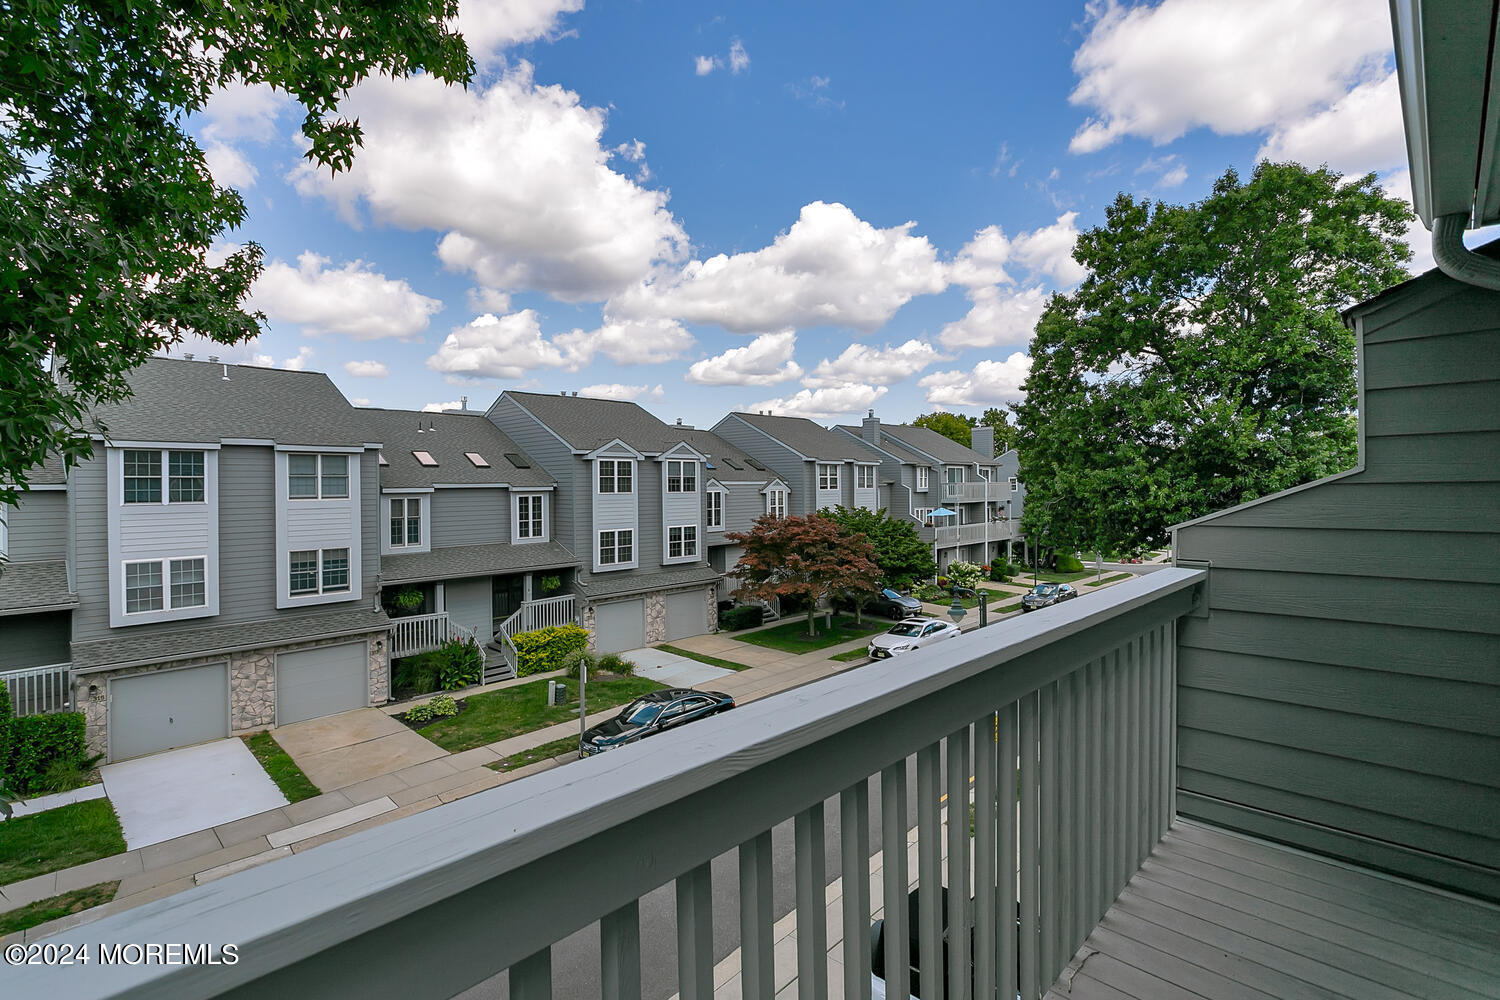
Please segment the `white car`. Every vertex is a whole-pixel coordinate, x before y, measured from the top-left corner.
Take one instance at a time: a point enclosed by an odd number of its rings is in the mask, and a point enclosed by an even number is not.
[[[961,634],[960,628],[954,623],[926,617],[905,618],[887,631],[873,638],[868,645],[867,654],[873,659],[886,658],[940,641],[956,637]]]

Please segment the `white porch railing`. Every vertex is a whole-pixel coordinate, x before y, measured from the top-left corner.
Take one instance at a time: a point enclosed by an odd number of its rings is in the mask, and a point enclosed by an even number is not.
[[[73,705],[70,681],[70,663],[57,664],[0,671],[0,682],[4,683],[9,694],[13,716],[22,716],[72,710]]]
[[[519,628],[512,631],[531,631],[542,628],[569,624],[575,622],[575,596],[571,594],[523,602],[519,612]]]
[[[1012,498],[1013,494],[1007,482],[981,482],[943,483],[944,501],[971,502],[1003,502]]]
[[[6,974],[15,995],[190,997],[203,995],[450,996],[507,968],[512,998],[551,997],[551,947],[580,929],[599,924],[603,993],[608,1000],[640,997],[640,897],[661,885],[676,882],[678,986],[685,1000],[713,997],[712,859],[738,850],[741,969],[745,997],[774,994],[771,828],[795,817],[798,979],[802,996],[870,996],[870,786],[878,780],[889,996],[907,996],[907,764],[915,754],[919,967],[935,971],[943,959],[939,886],[969,886],[972,848],[974,903],[962,891],[949,894],[950,983],[965,998],[973,928],[975,996],[1039,998],[1165,830],[1174,811],[1175,623],[1201,603],[1202,571],[1173,568],[946,643],[819,680],[697,724],[472,796],[102,919],[53,940],[104,945],[144,941],[235,942],[239,961],[232,965],[19,966]],[[826,982],[824,802],[834,796],[839,810],[845,982]],[[944,792],[950,806],[974,801],[974,823],[940,823]],[[422,955],[421,962],[390,961],[394,954]]]
[[[437,649],[452,637],[453,633],[447,611],[391,619],[391,657],[397,658]]]
[[[939,525],[934,527],[934,539],[939,547],[946,547],[963,544],[979,544],[989,541],[1005,541],[1014,537],[1018,522],[1010,520],[958,525]]]

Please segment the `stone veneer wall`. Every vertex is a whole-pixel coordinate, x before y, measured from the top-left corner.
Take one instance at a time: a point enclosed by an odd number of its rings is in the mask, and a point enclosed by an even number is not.
[[[275,723],[275,654],[365,639],[369,641],[369,696],[371,705],[383,705],[389,698],[389,668],[388,632],[382,631],[365,634],[264,647],[224,655],[183,658],[159,663],[84,674],[74,674],[72,678],[74,702],[85,717],[85,737],[92,753],[107,754],[107,681],[137,674],[230,661],[230,724],[232,733],[270,726]]]
[[[650,645],[666,641],[666,600],[664,592],[653,592],[645,595],[645,644]]]

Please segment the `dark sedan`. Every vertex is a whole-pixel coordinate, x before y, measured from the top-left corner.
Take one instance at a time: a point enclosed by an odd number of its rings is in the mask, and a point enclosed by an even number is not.
[[[1029,593],[1022,597],[1022,612],[1028,612],[1051,606],[1079,596],[1077,591],[1068,584],[1050,583],[1040,583]]]
[[[890,587],[884,587],[872,597],[868,598],[863,609],[870,614],[883,615],[897,621],[922,614],[923,608],[921,601],[913,597],[903,595]],[[852,609],[853,601],[841,601],[840,603]]]
[[[664,689],[643,695],[628,705],[614,717],[589,729],[584,733],[580,749],[581,756],[588,757],[735,707],[734,698],[721,692],[704,692],[691,689]]]

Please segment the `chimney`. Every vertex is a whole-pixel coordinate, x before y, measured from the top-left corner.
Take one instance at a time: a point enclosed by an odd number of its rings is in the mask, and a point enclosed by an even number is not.
[[[995,441],[995,428],[988,426],[976,426],[971,429],[971,449],[988,458],[994,457]]]
[[[870,409],[866,418],[863,419],[861,436],[867,442],[878,447],[882,442],[882,435],[880,421],[874,416],[873,409]]]
[[[676,425],[680,427],[681,425],[682,427],[682,420],[679,416],[675,421]]]
[[[467,411],[467,396],[463,395],[460,400],[461,406],[461,411]]]

